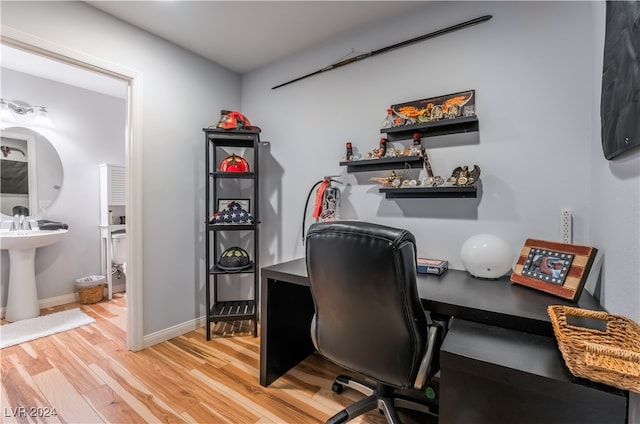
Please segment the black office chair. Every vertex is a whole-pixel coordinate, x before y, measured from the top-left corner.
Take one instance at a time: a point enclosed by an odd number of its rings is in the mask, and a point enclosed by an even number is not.
[[[315,308],[311,329],[312,340],[319,353],[336,364],[376,381],[374,385],[345,376],[337,376],[332,389],[339,393],[344,385],[368,395],[330,418],[326,423],[341,423],[377,408],[384,414],[390,423],[400,423],[395,406],[434,414],[426,403],[400,394],[398,389],[422,389],[427,381],[437,372],[431,361],[438,358],[441,326],[429,323],[418,294],[416,282],[416,253],[414,236],[408,231],[365,222],[338,221],[312,224],[306,237],[306,262]]]

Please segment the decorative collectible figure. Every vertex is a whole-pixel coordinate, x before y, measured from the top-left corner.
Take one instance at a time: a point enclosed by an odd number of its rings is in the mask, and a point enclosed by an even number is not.
[[[455,168],[451,177],[447,180],[454,185],[461,186],[471,185],[478,181],[481,171],[479,165],[474,165],[473,169],[470,171],[467,165],[461,167],[459,166]]]
[[[353,151],[352,144],[351,142],[347,142],[346,145],[346,159],[347,161],[351,161],[353,158]]]

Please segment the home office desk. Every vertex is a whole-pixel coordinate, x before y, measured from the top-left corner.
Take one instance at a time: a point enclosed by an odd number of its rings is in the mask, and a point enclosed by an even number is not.
[[[465,271],[449,270],[442,276],[417,274],[418,292],[426,311],[455,318],[441,348],[440,423],[532,422],[590,422],[625,423],[628,399],[628,392],[573,377],[567,369],[556,345],[546,307],[552,304],[577,305],[572,302],[510,282],[508,277],[492,281],[473,278]],[[314,310],[304,258],[261,268],[261,302],[260,385],[267,386],[314,351],[310,336],[310,324]],[[584,290],[577,307],[599,310],[603,309],[592,295]],[[536,408],[537,413],[531,414],[529,408]]]

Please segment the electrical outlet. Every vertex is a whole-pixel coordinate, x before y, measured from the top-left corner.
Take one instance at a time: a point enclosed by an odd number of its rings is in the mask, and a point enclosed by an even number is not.
[[[571,211],[565,210],[561,210],[560,231],[560,237],[562,242],[567,243],[572,243],[572,216]]]

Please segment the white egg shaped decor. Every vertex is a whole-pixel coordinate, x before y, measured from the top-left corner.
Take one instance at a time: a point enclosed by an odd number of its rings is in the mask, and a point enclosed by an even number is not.
[[[477,234],[466,240],[463,244],[460,253],[461,260],[466,270],[473,276],[477,278],[492,279],[497,279],[503,276],[510,271],[514,263],[515,258],[508,244],[501,238],[492,234]]]

